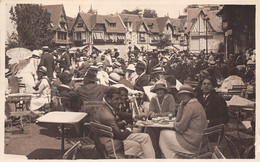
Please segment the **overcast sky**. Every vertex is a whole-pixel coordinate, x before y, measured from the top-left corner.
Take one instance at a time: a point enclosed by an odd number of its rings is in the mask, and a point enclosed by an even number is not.
[[[66,15],[72,17],[76,17],[80,6],[81,10],[81,11],[86,12],[89,10],[91,5],[94,10],[97,10],[98,14],[104,15],[111,14],[115,14],[116,12],[120,13],[123,9],[132,10],[139,8],[143,10],[147,8],[156,10],[157,13],[159,17],[169,14],[169,16],[173,18],[178,18],[179,14],[183,14],[183,9],[187,6],[187,2],[186,4],[179,2],[175,2],[168,0],[92,0],[72,1],[64,0],[62,1],[55,1],[43,2],[39,1],[38,0],[39,4],[46,5],[59,4],[63,4],[65,9]],[[6,6],[6,27],[7,27],[6,31],[10,33],[14,30],[11,24],[9,11],[11,6],[15,5],[14,1],[8,1],[8,3]],[[37,1],[32,1],[32,3],[37,3]]]

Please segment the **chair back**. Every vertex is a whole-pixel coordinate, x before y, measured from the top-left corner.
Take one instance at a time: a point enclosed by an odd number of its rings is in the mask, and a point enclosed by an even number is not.
[[[64,153],[63,158],[64,159],[68,159],[68,157],[72,155],[72,160],[75,160],[76,158],[76,154],[78,150],[81,146],[81,142],[79,141],[74,145],[69,149],[69,150]]]
[[[212,159],[227,159],[225,157],[219,149],[217,145],[214,149],[214,151],[212,155]]]
[[[21,95],[19,96],[8,96],[7,101],[9,103],[14,103],[15,105],[15,111],[25,111],[29,110],[29,105],[31,100],[31,96],[25,95]]]
[[[207,147],[208,151],[212,152],[211,146],[210,146],[208,137],[211,135],[215,134],[219,134],[218,137],[217,146],[219,145],[221,137],[222,137],[224,129],[224,124],[219,124],[221,125],[218,125],[204,129],[203,131],[202,140],[199,146],[198,153],[197,151],[197,156],[199,156],[202,148],[203,146],[207,145]]]
[[[112,128],[98,123],[92,122],[90,122],[91,131],[93,134],[93,139],[98,152],[101,157],[102,158],[107,159],[109,158],[108,153],[106,150],[106,149],[105,145],[101,143],[100,138],[101,137],[107,137],[111,138],[112,143],[113,147],[113,149],[116,159],[117,157],[115,153],[113,141],[113,136],[114,136],[112,132]]]
[[[93,117],[95,113],[98,108],[102,107],[102,106],[104,103],[104,101],[84,101],[80,111],[83,112],[87,113],[88,114],[86,118],[86,122],[88,122],[93,121]]]

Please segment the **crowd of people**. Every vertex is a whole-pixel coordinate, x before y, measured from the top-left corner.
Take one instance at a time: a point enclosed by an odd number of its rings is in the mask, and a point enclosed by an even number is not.
[[[223,54],[207,54],[203,51],[198,54],[189,53],[188,51],[172,52],[156,49],[152,51],[143,52],[129,51],[127,60],[120,57],[120,51],[116,49],[92,52],[90,56],[79,54],[72,56],[66,48],[52,51],[47,47],[43,47],[42,52],[33,52],[30,58],[11,65],[6,70],[6,94],[22,92],[30,94],[37,94],[31,99],[30,110],[36,114],[41,114],[48,103],[52,103],[51,110],[82,111],[83,102],[99,101],[103,105],[95,110],[88,110],[91,115],[91,120],[112,127],[115,140],[117,155],[122,158],[126,155],[132,155],[141,158],[174,158],[177,152],[191,154],[195,153],[202,138],[203,129],[220,124],[228,124],[227,103],[219,92],[227,92],[234,85],[248,85],[245,97],[254,100],[255,90],[255,50],[249,49],[244,53],[230,54],[226,61]],[[174,130],[159,128],[147,128],[146,132],[133,126],[136,120],[152,119],[159,116],[171,116],[176,117],[174,124]],[[109,154],[113,153],[111,143],[104,138],[104,143]],[[56,106],[55,96],[61,97],[62,107]],[[195,87],[185,84],[186,81],[195,81],[199,84]],[[152,87],[148,93],[144,87]],[[84,85],[79,85],[77,81],[82,81]],[[77,132],[80,136],[81,131],[80,127]],[[6,118],[9,113],[6,107]]]

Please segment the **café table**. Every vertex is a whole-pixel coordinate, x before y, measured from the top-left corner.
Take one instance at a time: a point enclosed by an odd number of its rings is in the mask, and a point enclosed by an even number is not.
[[[176,118],[175,117],[171,120],[163,120],[163,119],[160,121],[155,122],[151,120],[141,121],[143,120],[138,120],[135,124],[136,126],[148,128],[146,127],[156,128],[154,127],[159,128],[174,128],[173,122],[174,122]],[[164,122],[165,121],[167,122]]]
[[[81,112],[68,112],[56,111],[52,111],[54,112],[50,112],[40,117],[36,120],[37,122],[48,123],[61,124],[62,130],[61,148],[62,152],[64,152],[64,125],[67,124],[74,124],[78,123],[83,119],[86,117],[87,113]]]

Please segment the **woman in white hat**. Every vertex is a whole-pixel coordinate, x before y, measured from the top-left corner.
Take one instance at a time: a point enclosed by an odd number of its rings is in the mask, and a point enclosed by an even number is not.
[[[129,64],[126,69],[126,76],[125,74],[126,79],[132,83],[133,86],[135,83],[135,81],[138,76],[136,72],[135,71],[135,65],[133,64]]]
[[[32,98],[31,102],[31,106],[30,107],[31,111],[35,112],[36,113],[40,113],[36,111],[45,105],[45,104],[50,103],[50,96],[51,88],[50,90],[51,84],[51,82],[47,75],[47,68],[45,66],[41,66],[40,68],[39,66],[38,75],[39,81],[36,86],[35,88],[34,86],[35,91],[33,93],[38,95],[37,98]]]
[[[207,128],[207,124],[208,125],[205,112],[202,106],[194,96],[192,87],[188,85],[182,85],[178,94],[178,98],[182,101],[178,109],[178,113],[174,122],[174,130],[162,130],[160,133],[159,145],[163,154],[166,158],[175,158],[176,153],[180,152],[188,154],[195,154],[198,149],[200,143],[202,139],[203,129]]]

